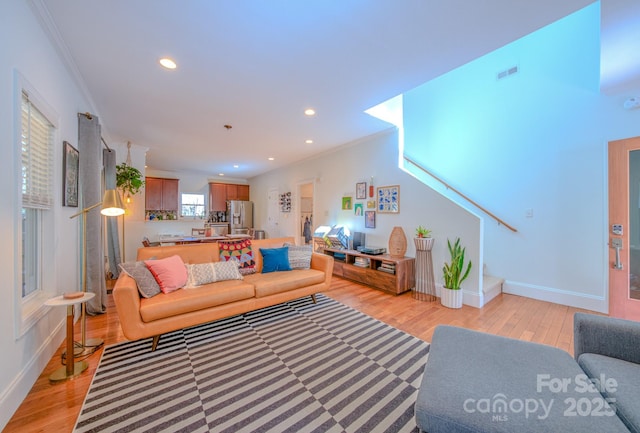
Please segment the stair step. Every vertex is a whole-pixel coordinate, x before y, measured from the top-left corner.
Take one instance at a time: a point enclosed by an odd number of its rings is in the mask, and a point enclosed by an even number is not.
[[[505,281],[504,278],[488,275],[484,274],[483,277],[483,293],[488,294],[486,293],[491,293],[495,295],[502,292],[502,286]]]

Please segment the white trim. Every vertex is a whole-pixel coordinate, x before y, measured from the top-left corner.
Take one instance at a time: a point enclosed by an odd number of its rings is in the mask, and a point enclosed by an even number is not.
[[[66,335],[66,320],[61,320],[48,336],[44,340],[37,350],[3,391],[0,396],[0,427],[5,426],[19,407],[32,388],[38,378],[58,349]]]
[[[606,296],[598,296],[572,292],[560,289],[541,286],[506,280],[503,286],[503,293],[507,293],[548,302],[555,303],[602,313],[608,313],[608,302]]]
[[[317,191],[316,190],[317,186],[316,185],[317,178],[315,177],[298,180],[296,184],[295,211],[295,217],[296,243],[300,245],[304,245],[304,238],[303,231],[300,224],[302,217],[302,208],[301,203],[302,197],[301,190],[304,185],[311,184],[312,188],[312,219],[316,220],[315,207],[315,203]],[[313,224],[311,228],[313,234]],[[292,202],[294,201],[292,197]]]
[[[14,214],[13,222],[14,230],[14,272],[15,278],[13,284],[14,339],[18,340],[43,317],[48,313],[49,307],[44,306],[44,302],[55,294],[56,271],[54,262],[55,258],[42,256],[41,265],[41,290],[23,300],[21,283],[22,267],[21,259],[22,253],[21,247],[22,219],[21,214],[22,206],[19,188],[20,184],[16,181],[12,195]],[[22,91],[27,91],[30,99],[38,109],[51,123],[54,127],[54,144],[59,142],[59,128],[60,120],[55,109],[45,101],[41,95],[18,70],[14,69],[14,123],[13,140],[10,149],[14,169],[13,178],[20,179],[21,156],[18,144],[20,140]],[[57,202],[54,198],[54,204],[51,210],[47,210],[41,221],[42,234],[41,239],[41,251],[54,251],[55,206]],[[54,177],[56,172],[55,163],[56,157],[54,152]]]

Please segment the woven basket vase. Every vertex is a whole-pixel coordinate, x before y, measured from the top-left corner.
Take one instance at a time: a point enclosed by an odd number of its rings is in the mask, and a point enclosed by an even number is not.
[[[404,257],[407,249],[407,239],[403,230],[401,226],[395,226],[392,230],[389,239],[389,254],[393,257]]]

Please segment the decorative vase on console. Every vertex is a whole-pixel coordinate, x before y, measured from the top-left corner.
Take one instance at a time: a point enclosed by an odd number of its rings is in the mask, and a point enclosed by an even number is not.
[[[404,258],[407,248],[407,240],[405,234],[401,226],[395,226],[392,230],[389,239],[389,253],[391,257],[398,258]]]

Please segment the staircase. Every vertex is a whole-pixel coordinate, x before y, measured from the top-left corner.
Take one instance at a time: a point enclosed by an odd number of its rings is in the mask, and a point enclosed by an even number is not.
[[[504,282],[504,278],[483,274],[483,282],[482,286],[483,298],[484,305],[501,293]]]

